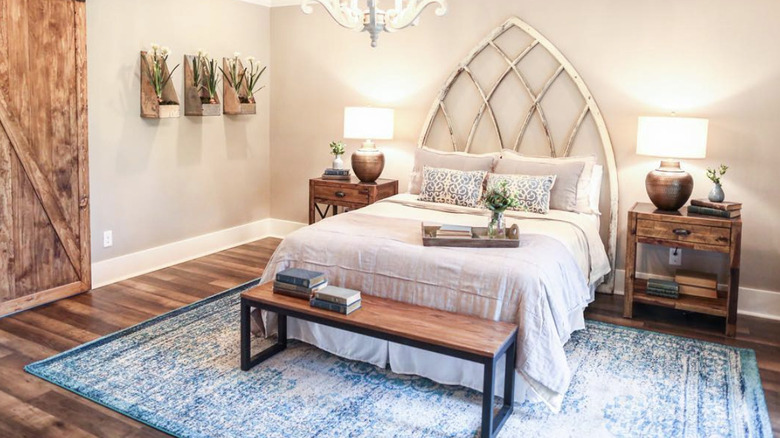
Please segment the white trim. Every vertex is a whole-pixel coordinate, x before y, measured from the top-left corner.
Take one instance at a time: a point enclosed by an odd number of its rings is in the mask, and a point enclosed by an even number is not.
[[[98,262],[92,264],[92,285],[96,288],[167,267],[266,237],[275,237],[282,238],[294,231],[305,226],[305,224],[269,218],[262,220],[156,247]]]
[[[245,2],[267,7],[277,7],[301,5],[301,0],[239,0]]]
[[[772,291],[743,287],[739,287],[739,293],[738,314],[780,321],[780,291]],[[620,295],[624,295],[625,279],[625,271],[621,269],[616,271],[615,294]],[[672,279],[672,277],[656,275],[644,273],[637,273],[642,277],[665,279]],[[727,285],[719,285],[719,288],[725,289]]]

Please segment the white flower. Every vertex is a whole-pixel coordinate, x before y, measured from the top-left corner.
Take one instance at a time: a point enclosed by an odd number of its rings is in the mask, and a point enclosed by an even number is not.
[[[170,54],[170,49],[167,47],[162,47],[161,50],[161,54],[164,56],[166,56]]]
[[[249,56],[246,58],[246,62],[250,64],[254,63],[255,61],[255,57],[253,56]]]
[[[235,57],[233,58],[240,58],[241,54],[240,52],[234,52],[233,56]]]
[[[157,52],[160,48],[159,44],[153,43],[150,44],[152,50],[156,52],[156,50]]]
[[[203,49],[198,49],[197,52],[197,56],[199,57],[203,57],[205,52],[204,53]]]

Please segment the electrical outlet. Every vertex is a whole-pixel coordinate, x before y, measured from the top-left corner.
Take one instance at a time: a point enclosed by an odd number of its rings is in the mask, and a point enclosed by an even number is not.
[[[681,266],[682,262],[682,249],[678,248],[670,248],[669,259],[669,264],[673,266]]]
[[[106,248],[111,247],[113,244],[113,237],[112,232],[113,231],[109,230],[108,231],[104,231],[103,240],[103,247]]]

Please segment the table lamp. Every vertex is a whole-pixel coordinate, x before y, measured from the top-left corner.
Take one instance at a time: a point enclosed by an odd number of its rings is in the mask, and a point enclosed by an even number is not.
[[[682,207],[689,200],[694,184],[693,179],[690,174],[681,169],[680,161],[675,158],[687,158],[698,159],[705,158],[706,154],[708,123],[708,119],[672,117],[639,117],[638,124],[637,149],[636,154],[667,158],[661,161],[659,168],[648,173],[646,180],[646,189],[649,197],[655,206],[660,210],[675,211]]]
[[[364,107],[346,107],[344,113],[344,139],[364,139],[363,147],[351,155],[352,170],[362,183],[373,183],[378,179],[384,168],[385,161],[384,154],[376,148],[373,140],[389,140],[393,138],[394,120],[394,113],[393,109]]]

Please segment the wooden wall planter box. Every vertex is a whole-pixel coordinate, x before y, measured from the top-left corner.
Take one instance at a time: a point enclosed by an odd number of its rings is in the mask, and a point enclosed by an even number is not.
[[[249,115],[256,114],[256,103],[242,103],[240,98],[245,98],[248,94],[246,83],[242,83],[240,90],[240,94],[230,85],[228,80],[223,77],[223,112],[227,115]],[[229,69],[228,58],[223,58],[223,69],[226,73]],[[243,70],[243,65],[240,60],[237,60],[239,70]]]
[[[174,102],[174,104],[160,104],[149,78],[147,71],[149,67],[147,64],[146,51],[141,51],[141,117],[158,119],[165,118],[175,118],[180,116],[180,109],[179,100],[172,81],[168,81],[163,89],[162,96],[163,102]],[[163,71],[166,76],[170,73],[166,64]]]
[[[207,90],[199,89],[194,85],[194,77],[193,64],[194,56],[184,55],[184,80],[185,116],[220,116],[222,112],[219,96],[215,96],[216,103],[203,103],[203,98],[208,99],[209,95]],[[203,70],[201,74],[205,75],[205,67],[201,66]]]

